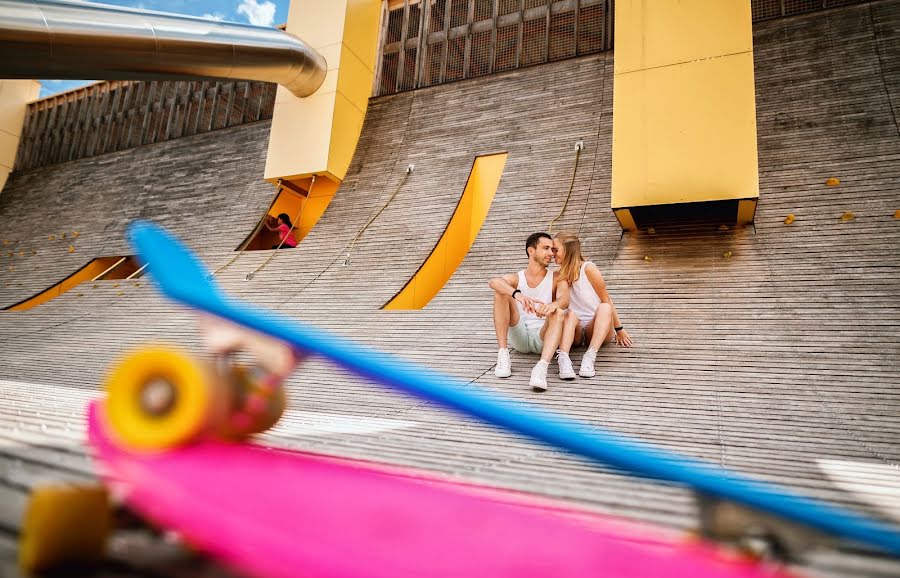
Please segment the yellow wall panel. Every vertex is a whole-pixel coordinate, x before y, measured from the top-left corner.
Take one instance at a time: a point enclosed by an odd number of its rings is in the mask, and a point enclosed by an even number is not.
[[[755,198],[759,195],[754,78],[750,5],[746,0],[624,0],[616,3],[612,186],[611,203],[613,209],[681,203]],[[621,214],[619,219],[624,229],[634,225],[630,215]]]
[[[415,277],[414,308],[419,309],[425,306],[439,291],[445,282],[447,240],[442,238],[429,257],[422,266]]]
[[[615,3],[615,31],[616,47],[614,69],[616,74],[726,55],[752,51],[751,7],[749,0],[620,0]]]
[[[329,173],[338,180],[343,179],[357,144],[373,82],[381,8],[380,0],[293,0],[289,10],[287,31],[303,39],[326,59],[328,72],[322,86],[312,97],[298,98],[281,88],[277,90],[265,172],[265,179],[291,178],[304,175]]]
[[[612,208],[686,202],[745,198],[759,196],[755,104],[752,54],[741,54],[676,66],[653,69],[617,76],[614,97]]]
[[[327,171],[332,175],[341,180],[345,177],[353,156],[363,124],[365,113],[352,104],[348,99],[338,92],[336,94]]]
[[[382,6],[381,2],[377,0],[347,0],[347,16],[344,29],[344,44],[350,50],[364,63],[372,63],[368,67],[370,71],[374,72],[377,55],[377,44],[379,33],[378,23],[380,22]]]
[[[311,174],[326,170],[328,159],[328,144],[330,139],[336,93],[317,93],[303,100],[303,106],[296,106],[295,102],[275,103],[273,114],[265,173],[265,178],[271,180]]]

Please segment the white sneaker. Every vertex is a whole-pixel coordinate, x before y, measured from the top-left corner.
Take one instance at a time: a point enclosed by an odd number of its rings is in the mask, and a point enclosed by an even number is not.
[[[541,391],[547,391],[547,373],[549,365],[548,361],[540,360],[533,368],[529,384],[534,390]]]
[[[557,360],[559,371],[559,378],[565,380],[570,380],[575,378],[576,376],[569,354],[557,349]]]
[[[495,376],[499,378],[508,378],[511,374],[511,370],[510,351],[506,348],[502,348],[498,350],[498,355],[495,370]]]
[[[588,349],[585,353],[582,359],[580,368],[579,375],[586,378],[594,377],[595,373],[594,365],[597,353],[597,351],[593,349]]]

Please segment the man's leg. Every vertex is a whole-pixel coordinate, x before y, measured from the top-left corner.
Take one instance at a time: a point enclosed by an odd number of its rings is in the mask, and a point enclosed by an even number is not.
[[[520,317],[515,301],[512,297],[495,292],[494,299],[493,316],[498,346],[498,355],[495,367],[495,377],[504,378],[511,376],[511,363],[508,345],[508,339],[510,328],[519,325]]]
[[[540,333],[543,344],[541,355],[541,360],[548,362],[551,360],[559,347],[562,336],[562,332],[566,316],[566,312],[561,310],[557,310],[546,319]]]
[[[519,323],[519,313],[515,300],[511,297],[495,291],[494,294],[493,317],[498,346],[501,349],[508,349],[507,338],[509,328],[515,326]]]
[[[557,310],[546,319],[540,331],[539,336],[542,341],[541,359],[537,363],[532,370],[530,384],[533,389],[544,392],[547,388],[547,383],[546,379],[549,362],[552,358],[559,344],[562,333],[563,324],[565,319],[565,312]]]
[[[589,341],[589,346],[582,359],[579,375],[583,377],[593,377],[595,374],[594,364],[597,352],[602,345],[611,338],[609,333],[613,331],[612,322],[612,306],[607,303],[601,303],[595,312],[594,318],[585,329],[585,336]]]

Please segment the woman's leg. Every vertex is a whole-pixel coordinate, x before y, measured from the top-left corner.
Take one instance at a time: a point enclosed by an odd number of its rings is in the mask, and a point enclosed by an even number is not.
[[[594,318],[585,329],[585,338],[589,340],[589,346],[582,359],[579,371],[579,376],[589,378],[595,376],[595,371],[594,364],[597,352],[604,342],[609,339],[610,333],[613,329],[612,324],[612,306],[607,303],[601,303],[595,312]]]
[[[573,343],[581,343],[582,334],[582,330],[580,322],[576,314],[572,311],[568,311],[564,323],[562,336],[559,349],[565,353],[569,353]]]
[[[595,312],[594,318],[586,329],[589,341],[588,349],[597,351],[603,344],[609,340],[613,331],[612,320],[612,306],[608,303],[601,303]]]

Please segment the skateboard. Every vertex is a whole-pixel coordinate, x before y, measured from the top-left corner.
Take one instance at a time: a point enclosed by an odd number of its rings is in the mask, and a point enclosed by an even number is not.
[[[163,228],[141,221],[130,226],[129,237],[162,294],[201,313],[205,343],[215,361],[203,363],[166,346],[152,346],[132,353],[111,370],[106,397],[89,407],[89,439],[106,491],[38,489],[26,514],[19,557],[24,569],[40,568],[76,555],[96,560],[114,523],[101,514],[110,495],[151,524],[177,533],[186,543],[247,574],[260,577],[305,576],[703,576],[714,577],[791,576],[786,570],[759,560],[771,554],[787,559],[831,536],[847,538],[899,555],[900,535],[892,526],[611,433],[468,387],[457,380],[228,297],[215,284],[194,255]],[[700,535],[719,544],[597,515],[522,494],[479,487],[373,463],[262,447],[249,439],[275,424],[286,406],[282,381],[306,355],[320,355],[373,382],[634,475],[687,485],[697,491],[700,507]],[[75,532],[81,542],[75,545],[65,519],[84,517],[86,512],[96,512],[97,528]],[[255,360],[248,368],[235,360],[242,351]]]

